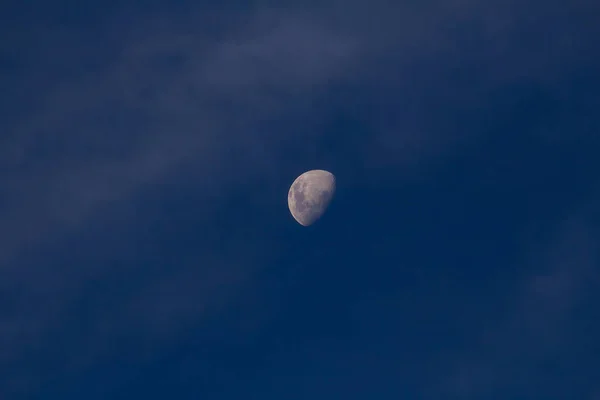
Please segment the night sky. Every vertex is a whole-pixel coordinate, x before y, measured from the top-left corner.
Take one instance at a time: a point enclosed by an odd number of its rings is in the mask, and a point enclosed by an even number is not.
[[[309,1],[300,2],[88,1],[8,1],[0,7],[0,400],[138,399],[377,400],[600,400],[600,5],[592,0]],[[323,218],[309,228],[298,225],[287,209],[287,190],[297,176],[310,169],[327,169],[336,175],[338,192]]]

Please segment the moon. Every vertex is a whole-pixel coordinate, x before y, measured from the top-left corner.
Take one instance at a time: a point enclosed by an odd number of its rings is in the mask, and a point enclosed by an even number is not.
[[[295,179],[288,192],[288,206],[291,213],[295,220],[300,224],[304,226],[310,226],[320,218],[328,207],[334,195],[336,188],[336,177],[331,173],[324,170],[312,170],[304,173]]]

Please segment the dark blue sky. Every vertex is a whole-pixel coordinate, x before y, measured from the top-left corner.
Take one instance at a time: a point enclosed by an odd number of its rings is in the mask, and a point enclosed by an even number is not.
[[[2,6],[0,21],[0,399],[167,399],[528,399],[600,400],[600,224],[599,7],[592,1],[500,1],[378,2],[338,1],[275,3],[153,1],[142,7],[126,0],[97,2],[20,2]],[[338,193],[324,218],[308,229],[296,224],[287,210],[287,189],[298,174],[320,167],[337,175]]]

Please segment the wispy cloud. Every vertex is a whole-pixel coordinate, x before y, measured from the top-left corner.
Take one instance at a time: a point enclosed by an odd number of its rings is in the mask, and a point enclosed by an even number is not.
[[[442,392],[462,398],[475,398],[506,393],[520,393],[533,398],[552,385],[552,370],[558,371],[563,381],[573,379],[568,373],[570,366],[585,361],[577,356],[589,353],[593,332],[585,329],[592,317],[587,310],[600,284],[600,248],[597,243],[600,236],[593,218],[597,217],[593,207],[586,207],[561,223],[551,234],[539,239],[535,245],[529,244],[529,256],[523,264],[526,275],[517,289],[518,295],[508,303],[506,315],[498,315],[497,322],[481,332],[480,340],[473,344],[472,351],[456,361],[449,376],[444,383]],[[571,391],[586,390],[586,383],[570,386]],[[589,377],[580,377],[587,381]]]
[[[201,26],[155,32],[151,29],[124,39],[117,54],[93,70],[80,65],[81,75],[46,93],[41,93],[43,101],[2,138],[2,170],[7,171],[3,180],[3,224],[0,236],[0,256],[4,260],[13,252],[66,226],[79,223],[102,204],[126,196],[143,185],[157,181],[174,166],[191,157],[197,158],[206,170],[223,168],[227,152],[236,148],[260,148],[263,138],[253,130],[251,125],[278,112],[280,102],[324,84],[352,61],[356,50],[351,38],[338,36],[323,26],[281,15],[254,18],[232,33],[228,32],[219,39],[204,44]],[[68,55],[65,63],[78,63],[77,53]],[[59,47],[64,44],[59,41],[50,45]]]

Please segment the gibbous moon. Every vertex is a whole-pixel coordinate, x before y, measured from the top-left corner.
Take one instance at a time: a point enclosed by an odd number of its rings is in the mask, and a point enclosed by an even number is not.
[[[334,175],[327,171],[323,170],[312,170],[302,174],[294,181],[289,190],[288,195],[288,204],[291,214],[298,223],[304,226],[311,225],[322,216],[332,200],[336,187],[336,180]]]

